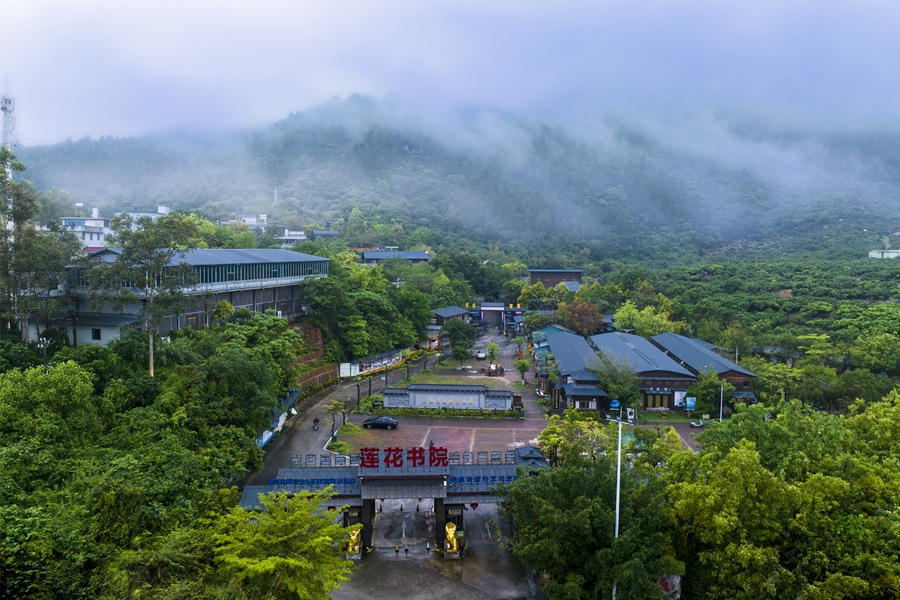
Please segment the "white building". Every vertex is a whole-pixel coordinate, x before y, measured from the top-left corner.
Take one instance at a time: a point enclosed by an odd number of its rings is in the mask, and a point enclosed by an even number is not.
[[[73,217],[61,217],[63,229],[74,232],[81,241],[84,248],[104,248],[107,237],[111,234],[110,223],[111,219],[101,216],[99,208],[92,208],[90,217],[77,216]],[[126,213],[136,219],[140,217],[149,217],[154,221],[160,217],[169,214],[170,208],[166,205],[158,205],[156,213]],[[123,211],[115,215],[118,216],[125,214]],[[76,209],[82,206],[77,204]]]
[[[868,257],[870,258],[891,259],[900,258],[900,249],[883,249],[879,250],[873,250],[869,252]]]
[[[297,228],[291,228],[289,227],[284,229],[283,234],[274,238],[278,240],[283,248],[289,248],[298,243],[307,241],[307,237],[304,230]]]
[[[92,213],[90,217],[62,217],[61,221],[64,229],[74,232],[81,241],[84,248],[92,247],[96,248],[104,246],[107,236],[111,233],[110,226],[110,219],[102,217],[98,208],[93,208]]]

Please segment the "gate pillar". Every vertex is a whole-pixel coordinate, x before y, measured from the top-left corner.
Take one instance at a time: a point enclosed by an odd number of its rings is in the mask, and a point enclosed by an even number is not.
[[[445,529],[447,520],[444,499],[440,498],[434,498],[434,509],[436,517],[435,530],[435,549],[440,549],[443,551],[446,533]]]
[[[374,533],[373,524],[375,513],[375,499],[363,499],[360,515],[361,522],[363,526],[361,538],[362,542],[362,548],[363,552],[367,552],[373,548],[373,539]]]

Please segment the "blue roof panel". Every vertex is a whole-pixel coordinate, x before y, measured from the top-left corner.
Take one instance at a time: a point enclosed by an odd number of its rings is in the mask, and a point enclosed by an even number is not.
[[[560,374],[569,375],[582,372],[586,370],[599,368],[600,362],[598,355],[583,337],[566,332],[547,337],[548,344],[558,367]]]
[[[618,332],[593,335],[591,341],[607,359],[616,362],[627,362],[636,373],[641,373],[651,371],[663,371],[694,378],[690,372],[655,346],[651,342],[640,336]]]
[[[718,374],[731,371],[752,377],[756,377],[753,373],[728,360],[712,351],[707,344],[698,340],[672,333],[664,333],[653,337],[652,340],[672,355],[698,372],[704,372],[712,368]]]

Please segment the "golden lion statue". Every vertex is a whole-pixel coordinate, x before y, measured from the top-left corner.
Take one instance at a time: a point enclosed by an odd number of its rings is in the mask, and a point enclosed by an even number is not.
[[[358,528],[350,533],[350,537],[348,547],[348,554],[354,555],[356,554],[360,554],[360,548],[361,534],[362,528]]]
[[[454,523],[448,522],[445,527],[446,535],[446,539],[445,546],[446,552],[452,554],[458,552],[458,549],[456,533],[456,527]]]

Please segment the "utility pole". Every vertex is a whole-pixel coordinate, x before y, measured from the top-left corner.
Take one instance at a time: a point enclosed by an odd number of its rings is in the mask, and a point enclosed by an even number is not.
[[[14,153],[18,144],[16,135],[15,98],[5,94],[0,97],[0,112],[2,112],[2,146],[6,147]]]

